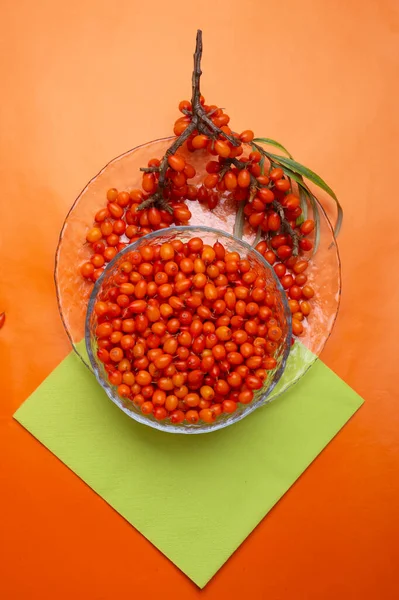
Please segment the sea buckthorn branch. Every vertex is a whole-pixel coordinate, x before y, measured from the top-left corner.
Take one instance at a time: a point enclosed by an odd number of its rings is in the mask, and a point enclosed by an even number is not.
[[[163,191],[168,184],[168,180],[166,174],[168,167],[168,158],[174,155],[177,151],[196,130],[212,139],[216,139],[221,136],[228,140],[234,146],[239,146],[241,142],[237,139],[225,132],[213,123],[210,116],[220,109],[216,108],[207,114],[201,103],[200,80],[202,73],[201,66],[202,50],[202,30],[197,30],[196,45],[194,56],[194,67],[192,77],[192,90],[191,111],[185,109],[184,113],[192,119],[187,127],[174,141],[165,154],[158,166],[144,167],[139,170],[145,173],[159,173],[157,189],[149,198],[145,200],[139,205],[138,210],[143,210],[153,205],[156,205],[172,213],[172,208],[164,197]]]
[[[184,115],[175,122],[174,131],[176,138],[161,159],[151,159],[143,169],[143,194],[137,211],[156,207],[173,215],[177,222],[187,223],[192,215],[183,201],[190,200],[206,201],[211,211],[227,191],[237,202],[236,222],[234,229],[236,237],[242,237],[246,219],[257,234],[257,240],[269,232],[280,237],[286,235],[286,243],[278,256],[291,252],[295,258],[300,251],[309,251],[313,246],[312,242],[303,239],[302,233],[310,227],[317,226],[317,221],[307,224],[303,232],[299,228],[305,220],[301,208],[307,199],[298,198],[293,188],[293,183],[307,191],[304,176],[325,189],[326,185],[316,174],[296,162],[281,144],[268,138],[255,138],[252,130],[246,130],[239,134],[227,126],[231,118],[215,105],[207,106],[200,90],[202,47],[202,32],[198,29],[194,57],[191,102],[185,99],[179,103],[179,110]],[[206,166],[207,174],[200,186],[191,184],[187,181],[195,176],[195,170],[178,151],[185,144],[189,153],[206,148],[209,154],[218,156],[218,161],[211,160]],[[275,155],[266,151],[260,144],[273,145],[289,157]],[[151,213],[151,219],[156,226],[161,219],[163,226],[174,221]],[[252,151],[245,159],[243,153],[250,144]],[[147,218],[143,217],[139,222],[145,224]]]
[[[318,175],[310,169],[294,160],[291,154],[279,143],[274,140],[263,138],[259,138],[256,140],[276,147],[288,156],[276,155],[268,152],[254,140],[250,144],[261,153],[263,158],[267,158],[270,163],[271,168],[277,166],[283,169],[284,173],[291,183],[295,181],[300,189],[304,190],[308,202],[315,212],[316,230],[316,237],[319,237],[318,223],[319,219],[317,205],[319,201],[313,202],[314,196],[304,181],[304,177],[326,192],[335,202],[337,209],[337,214],[336,221],[334,225],[334,234],[336,238],[340,231],[343,220],[343,210],[335,193],[325,181]],[[315,243],[314,252],[318,249]]]
[[[278,200],[274,200],[272,206],[280,216],[281,222],[281,229],[283,230],[291,236],[293,243],[293,255],[297,257],[299,250],[299,242],[301,238],[294,230],[286,217],[283,206]],[[259,183],[255,176],[250,173],[250,178],[251,182],[248,203],[251,203],[255,197],[258,190],[260,189],[269,187],[269,184],[265,185]],[[226,159],[226,164],[232,164],[239,169],[243,169],[247,168],[247,164],[235,158],[231,159]],[[257,149],[266,156],[272,165],[272,161],[267,157],[267,153],[259,146],[253,144]],[[242,211],[238,210],[236,218],[237,220],[244,219],[244,215]],[[255,240],[256,244],[261,238],[261,234],[258,229]],[[242,231],[242,228],[238,223],[234,231]]]

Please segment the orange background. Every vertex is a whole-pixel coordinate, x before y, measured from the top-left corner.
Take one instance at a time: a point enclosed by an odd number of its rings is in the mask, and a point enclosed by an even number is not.
[[[1,214],[0,309],[7,311],[7,322],[0,334],[1,401],[0,437],[1,521],[0,597],[5,600],[152,598],[232,598],[306,600],[398,598],[399,415],[394,360],[399,332],[396,317],[399,298],[397,221],[399,214],[396,186],[399,129],[398,110],[398,4],[396,0],[294,1],[275,3],[259,0],[220,2],[89,0],[3,0],[0,62],[2,89],[0,126]],[[196,27],[204,29],[203,91],[209,102],[227,107],[237,130],[252,127],[257,134],[278,139],[299,159],[324,177],[338,194],[345,210],[345,225],[339,240],[343,264],[343,295],[341,315],[322,359],[367,400],[364,406],[244,543],[202,592],[118,515],[11,418],[14,411],[70,350],[57,311],[52,274],[56,242],[65,214],[82,187],[111,158],[138,144],[170,134],[178,101],[188,96]]]

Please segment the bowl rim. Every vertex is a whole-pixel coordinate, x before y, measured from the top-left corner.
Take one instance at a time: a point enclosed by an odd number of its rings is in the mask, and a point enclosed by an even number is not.
[[[167,433],[190,434],[197,434],[208,433],[225,428],[238,422],[265,404],[268,398],[280,379],[285,369],[291,347],[292,331],[292,316],[289,308],[288,299],[281,284],[272,267],[266,260],[255,248],[245,241],[227,232],[206,226],[174,226],[152,232],[140,238],[122,250],[110,261],[102,274],[95,284],[91,292],[86,312],[85,323],[85,344],[91,367],[98,382],[115,405],[131,418],[142,424]],[[130,253],[142,244],[142,240],[152,240],[169,232],[178,232],[187,233],[193,230],[216,234],[230,239],[241,244],[250,252],[256,252],[258,258],[262,265],[270,272],[280,294],[288,327],[285,346],[280,366],[276,373],[273,381],[270,385],[265,396],[253,405],[248,405],[248,410],[238,415],[236,419],[229,422],[217,420],[206,429],[196,428],[190,426],[167,424],[160,421],[151,421],[144,415],[132,411],[125,407],[116,397],[110,385],[100,374],[96,360],[91,349],[90,337],[90,321],[97,295],[107,275],[125,254]]]

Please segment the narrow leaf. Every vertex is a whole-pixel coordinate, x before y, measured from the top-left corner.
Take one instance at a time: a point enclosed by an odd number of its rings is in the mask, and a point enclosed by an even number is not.
[[[252,247],[254,247],[254,249],[259,242],[261,238],[262,232],[260,228],[259,226],[254,240],[252,243]]]
[[[337,216],[334,228],[334,236],[337,237],[339,233],[342,226],[343,218],[343,210],[341,205],[337,202]]]
[[[264,169],[265,157],[263,154],[262,157],[259,163],[261,171],[261,175],[264,175]]]
[[[315,230],[314,228],[315,233],[313,251],[313,256],[317,251],[320,240],[320,217],[317,199],[311,193],[309,196],[309,200],[312,207],[313,215],[313,219],[315,223]]]
[[[306,220],[307,218],[308,206],[307,199],[308,197],[305,191],[302,187],[302,186],[298,184],[298,189],[299,193],[300,203],[301,206],[303,219]]]
[[[334,235],[337,237],[341,228],[343,219],[343,210],[333,190],[326,184],[322,178],[308,168],[293,160],[275,155],[270,154],[270,158],[279,162],[282,168],[288,168],[292,173],[287,176],[291,177],[295,180],[303,187],[307,188],[301,177],[305,177],[313,183],[325,191],[335,200],[337,208],[337,217],[334,229]],[[292,174],[293,173],[297,174],[297,179]],[[298,182],[298,176],[300,176],[300,180]]]
[[[296,226],[300,226],[305,220],[304,216],[303,215],[302,213],[296,220]]]
[[[337,202],[339,201],[333,191],[322,178],[310,169],[291,159],[271,154],[270,156],[296,173],[305,177],[321,188],[325,191]]]
[[[261,143],[273,146],[279,149],[286,154],[292,160],[292,156],[285,147],[278,142],[272,139],[268,138],[257,138],[252,141],[256,143]]]
[[[236,238],[242,239],[243,234],[244,222],[244,214],[245,200],[244,200],[240,202],[240,203],[236,216],[233,234]]]

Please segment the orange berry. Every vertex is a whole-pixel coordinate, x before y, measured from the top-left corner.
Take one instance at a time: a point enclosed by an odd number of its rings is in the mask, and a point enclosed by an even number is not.
[[[185,161],[183,157],[176,154],[175,154],[168,157],[168,163],[171,168],[175,171],[179,172],[184,170],[185,166]]]
[[[217,140],[214,145],[214,149],[217,154],[223,158],[227,158],[228,157],[230,153],[230,149],[229,145],[225,142],[221,140]]]
[[[253,140],[254,136],[254,132],[250,130],[244,130],[240,135],[240,140],[245,143],[249,143]]]
[[[192,139],[192,144],[193,148],[198,149],[206,148],[206,147],[208,143],[209,139],[206,135],[201,134],[196,136]]]
[[[250,184],[251,179],[250,178],[250,174],[248,170],[244,169],[241,169],[238,175],[237,182],[239,187],[242,188],[248,188]]]
[[[303,235],[307,235],[313,231],[315,224],[313,220],[309,219],[303,222],[300,227],[300,230]]]
[[[234,190],[237,186],[237,178],[235,174],[230,170],[225,174],[224,178],[224,182],[227,190],[230,191]]]

